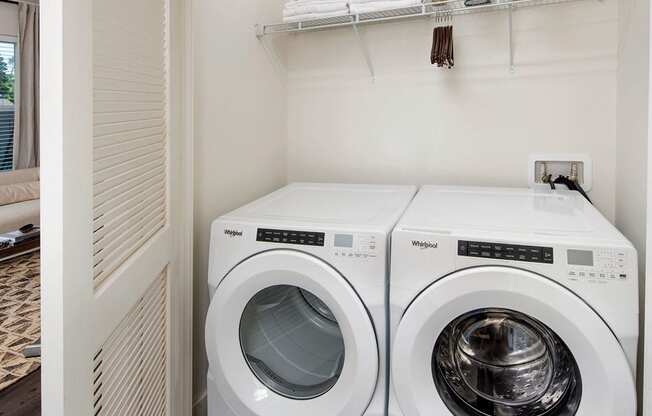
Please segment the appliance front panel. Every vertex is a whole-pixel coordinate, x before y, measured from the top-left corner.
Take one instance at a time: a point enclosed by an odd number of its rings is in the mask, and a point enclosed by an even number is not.
[[[379,349],[370,315],[349,283],[332,267],[311,255],[289,250],[272,250],[254,256],[242,262],[225,277],[217,288],[208,312],[206,328],[206,343],[212,377],[217,381],[220,396],[240,416],[269,416],[281,413],[293,416],[309,414],[317,416],[363,414],[370,402],[378,381]]]
[[[540,237],[527,241],[513,241],[499,236],[471,234],[457,235],[415,231],[397,230],[392,235],[391,303],[394,325],[402,312],[416,296],[434,282],[456,271],[487,266],[504,266],[533,272],[553,281],[585,301],[606,321],[613,332],[617,334],[628,354],[632,369],[636,368],[636,341],[638,334],[638,280],[637,255],[633,247],[626,245],[620,246],[597,242],[592,246],[580,241],[574,243],[566,240],[562,243],[553,236]]]
[[[582,299],[556,283],[537,274],[512,268],[487,266],[456,272],[434,283],[418,295],[406,310],[395,333],[392,354],[392,385],[402,412],[405,416],[432,414],[459,416],[474,416],[486,414],[508,414],[516,416],[586,416],[600,414],[635,414],[636,404],[634,378],[625,353],[615,336],[604,322]]]

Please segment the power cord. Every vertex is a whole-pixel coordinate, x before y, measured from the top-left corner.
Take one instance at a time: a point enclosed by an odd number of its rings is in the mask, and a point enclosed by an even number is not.
[[[569,190],[573,190],[579,192],[588,202],[592,204],[591,200],[586,193],[577,180],[573,180],[566,176],[560,175],[551,183],[565,185]]]
[[[589,203],[593,204],[591,200],[588,196],[587,194],[579,183],[578,181],[573,181],[577,191],[584,196]]]

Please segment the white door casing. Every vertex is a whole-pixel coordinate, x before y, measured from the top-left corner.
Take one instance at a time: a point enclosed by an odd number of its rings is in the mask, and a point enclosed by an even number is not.
[[[287,416],[300,416],[304,415],[325,416],[362,414],[369,404],[377,382],[379,351],[371,319],[361,300],[348,282],[332,267],[311,255],[288,250],[275,250],[253,256],[236,266],[219,284],[208,311],[206,326],[206,345],[211,374],[215,377],[223,398],[238,415],[247,416],[277,415],[280,409]],[[244,309],[253,296],[262,290],[276,285],[291,285],[307,290],[323,301],[332,312],[338,323],[344,339],[345,357],[341,374],[336,384],[325,394],[310,400],[296,400],[284,397],[272,391],[255,377],[245,361],[240,343],[240,322]]]
[[[42,201],[42,262],[43,414],[60,416],[186,414],[190,413],[191,323],[191,164],[188,159],[192,153],[183,108],[189,101],[183,85],[185,26],[185,11],[182,0],[111,1],[54,0],[42,3],[41,11]],[[173,42],[169,34],[173,29],[178,37]]]
[[[648,122],[647,127],[648,131],[647,150],[647,196],[646,219],[646,245],[645,296],[645,309],[642,315],[645,317],[644,330],[645,341],[643,345],[644,362],[643,371],[642,414],[645,416],[652,416],[652,343],[648,338],[652,332],[652,294],[652,273],[650,273],[650,265],[652,265],[652,227],[652,144],[652,95],[649,90],[652,85],[652,31],[649,32],[648,47],[650,49],[649,58],[649,79],[647,95],[648,95]],[[652,9],[648,18],[650,23],[648,27],[652,27]]]
[[[457,272],[442,279],[430,286],[415,299],[401,319],[391,354],[392,382],[401,408],[405,416],[424,416],[430,414],[451,414],[440,397],[434,382],[430,363],[437,338],[446,326],[460,316],[472,311],[488,308],[500,308],[519,312],[538,320],[555,332],[567,345],[577,362],[581,374],[582,396],[577,416],[605,414],[635,415],[636,411],[636,398],[634,378],[624,352],[614,335],[607,326],[590,307],[575,295],[554,282],[533,273],[517,269],[498,267],[484,267]]]

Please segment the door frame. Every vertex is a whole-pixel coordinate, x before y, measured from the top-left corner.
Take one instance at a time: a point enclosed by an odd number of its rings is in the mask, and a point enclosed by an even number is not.
[[[41,272],[42,280],[42,408],[47,410],[48,416],[83,416],[88,414],[87,402],[92,398],[92,357],[81,359],[93,346],[93,336],[80,339],[72,336],[71,327],[76,334],[81,329],[92,333],[93,320],[88,311],[92,310],[93,286],[92,199],[82,197],[92,194],[93,183],[92,114],[92,59],[92,2],[85,0],[49,0],[41,3],[41,128],[48,136],[41,143],[41,202],[42,250]],[[192,350],[193,192],[192,72],[189,0],[168,0],[169,124],[170,150],[176,156],[169,158],[170,196],[170,217],[175,255],[170,271],[177,279],[170,279],[169,317],[169,414],[192,414]],[[64,391],[79,392],[64,398]],[[77,247],[89,247],[80,251]]]
[[[170,215],[176,220],[173,232],[175,251],[178,257],[172,271],[173,275],[185,277],[169,283],[176,283],[176,289],[170,286],[170,293],[178,293],[175,298],[170,299],[170,321],[169,342],[172,356],[182,358],[178,360],[170,360],[170,414],[192,414],[193,396],[193,281],[194,272],[193,257],[194,238],[193,234],[194,218],[194,159],[192,49],[191,20],[191,0],[167,0],[170,22],[168,36],[170,55],[168,61],[170,77],[169,103],[170,127],[170,137],[185,138],[181,140],[170,140],[171,150],[176,150],[180,158],[169,158],[171,189],[177,190],[176,194],[172,191],[170,197]],[[171,37],[171,32],[179,34]]]
[[[652,271],[650,267],[652,263],[652,171],[652,95],[650,92],[650,86],[652,86],[652,32],[651,30],[648,45],[650,52],[648,69],[650,73],[648,88],[648,121],[647,126],[648,132],[647,149],[648,153],[647,158],[647,196],[646,221],[646,250],[645,257],[646,265],[644,274],[645,278],[645,292],[644,297],[645,310],[640,314],[644,322],[643,365],[643,369],[642,414],[646,416],[652,416],[652,342],[647,338],[652,336]],[[652,27],[652,10],[650,10],[649,23],[649,28]]]

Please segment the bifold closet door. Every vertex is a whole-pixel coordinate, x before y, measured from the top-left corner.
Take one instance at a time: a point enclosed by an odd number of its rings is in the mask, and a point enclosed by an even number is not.
[[[178,415],[190,413],[191,320],[189,294],[190,236],[183,179],[189,170],[179,122],[184,94],[175,81],[182,48],[169,32],[184,18],[182,0],[49,0],[41,2],[42,38],[42,202],[43,262],[42,266],[43,414],[61,416],[130,416]]]

